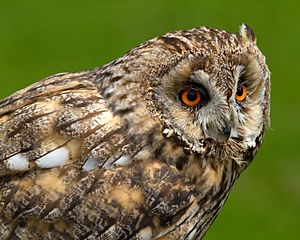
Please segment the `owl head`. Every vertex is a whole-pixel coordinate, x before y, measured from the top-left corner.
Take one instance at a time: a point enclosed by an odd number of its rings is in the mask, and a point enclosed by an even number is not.
[[[264,57],[256,45],[256,38],[252,30],[247,25],[242,25],[238,34],[232,34],[219,30],[204,28],[193,29],[188,31],[179,31],[167,34],[154,40],[159,48],[159,57],[163,58],[168,55],[162,62],[161,67],[155,78],[148,80],[148,94],[154,103],[152,111],[157,112],[163,127],[162,132],[166,138],[171,138],[183,145],[186,150],[197,154],[206,159],[220,160],[229,157],[239,163],[252,160],[258,147],[261,143],[264,131],[269,122],[269,98],[270,76]]]

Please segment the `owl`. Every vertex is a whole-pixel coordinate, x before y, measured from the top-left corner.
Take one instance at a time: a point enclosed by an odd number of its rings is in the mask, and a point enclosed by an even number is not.
[[[133,49],[122,57],[104,66],[78,73],[64,73],[51,76],[9,96],[0,102],[0,239],[102,239],[107,240],[124,239],[147,240],[202,239],[226,200],[233,185],[243,170],[250,164],[262,142],[265,130],[269,123],[270,74],[263,55],[256,45],[256,38],[249,26],[241,25],[239,33],[230,33],[220,30],[203,27],[167,33],[148,41]]]

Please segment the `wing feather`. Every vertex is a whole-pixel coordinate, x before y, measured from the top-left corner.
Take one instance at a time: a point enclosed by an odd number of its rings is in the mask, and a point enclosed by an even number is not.
[[[179,224],[188,220],[197,204],[195,205],[194,188],[178,170],[160,162],[152,161],[137,163],[131,166],[119,167],[107,170],[99,168],[86,172],[68,166],[64,166],[47,170],[36,170],[22,177],[14,176],[1,186],[0,193],[2,197],[0,225],[0,239],[11,236],[12,232],[18,236],[30,236],[34,239],[44,238],[49,239],[53,236],[60,238],[67,237],[73,239],[153,239],[167,235],[175,231]],[[24,231],[28,235],[22,235]]]
[[[67,164],[83,165],[89,156],[96,156],[100,150],[97,146],[113,131],[122,127],[120,119],[112,114],[105,101],[101,96],[98,89],[87,74],[79,74],[68,74],[56,75],[39,82],[25,89],[14,94],[0,102],[0,176],[4,176],[26,171],[37,168],[49,168]]]

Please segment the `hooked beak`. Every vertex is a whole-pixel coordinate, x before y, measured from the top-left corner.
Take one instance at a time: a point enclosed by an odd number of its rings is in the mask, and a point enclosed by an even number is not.
[[[227,142],[231,134],[232,126],[231,121],[229,120],[224,120],[223,122],[219,122],[215,124],[208,124],[205,129],[206,129],[205,134],[208,138],[211,138],[218,142]]]
[[[232,128],[230,123],[228,122],[226,122],[223,129],[223,134],[221,135],[223,135],[225,140],[227,141],[229,138],[231,134],[231,130]]]

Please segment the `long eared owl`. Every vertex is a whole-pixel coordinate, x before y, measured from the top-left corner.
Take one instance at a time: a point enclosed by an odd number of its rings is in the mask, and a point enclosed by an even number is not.
[[[256,45],[256,37],[248,26],[242,25],[239,32],[234,34],[204,27],[167,33],[148,41],[133,49],[122,57],[104,66],[78,73],[66,73],[53,75],[9,96],[0,102],[0,239],[170,239],[201,239],[221,209],[233,185],[240,174],[251,162],[262,142],[264,132],[269,122],[270,74],[264,57]]]

